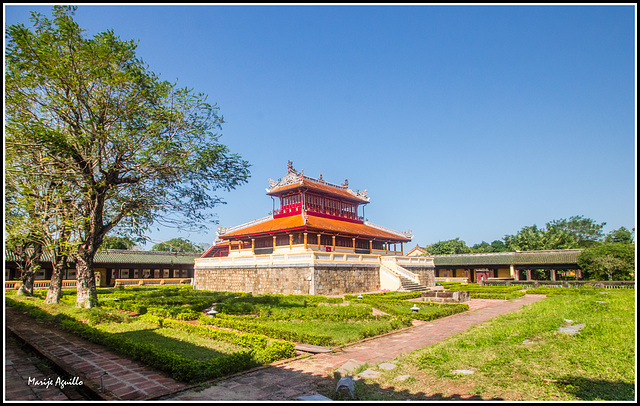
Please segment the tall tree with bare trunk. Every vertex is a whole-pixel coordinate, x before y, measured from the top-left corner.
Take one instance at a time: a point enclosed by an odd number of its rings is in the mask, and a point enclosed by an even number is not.
[[[54,6],[51,19],[32,12],[32,27],[19,24],[7,27],[5,99],[6,103],[6,143],[25,153],[34,149],[43,150],[50,173],[63,174],[71,202],[69,215],[74,221],[71,227],[78,242],[73,254],[77,272],[77,306],[87,308],[98,304],[93,268],[95,255],[107,233],[117,227],[125,235],[141,235],[153,223],[192,230],[206,228],[206,221],[214,215],[208,210],[223,202],[214,192],[220,189],[229,191],[246,182],[249,176],[249,164],[219,141],[222,118],[216,105],[209,104],[205,95],[160,79],[135,55],[136,43],[122,40],[111,31],[101,32],[88,39],[73,18],[75,7]]]

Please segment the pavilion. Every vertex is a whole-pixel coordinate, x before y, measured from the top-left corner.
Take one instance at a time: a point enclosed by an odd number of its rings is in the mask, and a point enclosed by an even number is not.
[[[268,195],[279,199],[279,207],[274,209],[271,215],[231,228],[219,227],[217,242],[196,261],[194,272],[194,288],[199,289],[265,293],[336,295],[347,293],[368,292],[383,289],[394,290],[410,287],[435,286],[433,258],[427,257],[408,257],[403,255],[404,244],[412,240],[411,232],[400,232],[368,222],[360,214],[360,208],[369,203],[366,190],[362,192],[350,190],[347,179],[342,185],[325,182],[321,175],[316,179],[295,170],[289,160],[287,174],[279,181],[269,180]]]

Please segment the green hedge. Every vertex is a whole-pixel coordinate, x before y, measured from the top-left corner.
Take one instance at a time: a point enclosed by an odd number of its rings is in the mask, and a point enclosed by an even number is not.
[[[368,305],[352,304],[348,306],[317,306],[302,308],[277,308],[267,307],[260,309],[259,320],[320,320],[343,321],[364,320],[386,318],[389,316],[372,316],[372,307]]]
[[[228,328],[245,332],[254,332],[262,334],[268,337],[321,346],[330,346],[334,344],[332,337],[324,334],[314,333],[304,333],[284,330],[254,322],[243,321],[231,316],[219,315],[215,318],[201,317],[200,319],[202,323],[219,327]]]
[[[420,320],[429,321],[459,313],[469,310],[469,306],[466,304],[446,304],[427,302],[410,302],[398,300],[384,300],[386,301],[369,302],[378,309],[386,313],[394,315],[398,317],[407,317]],[[430,308],[433,310],[428,313],[415,313],[409,309],[415,304],[420,308]],[[362,299],[368,301],[372,299]]]
[[[117,334],[106,333],[63,314],[52,315],[34,305],[16,301],[6,298],[6,304],[23,311],[27,311],[29,315],[37,319],[55,322],[63,329],[89,341],[102,345],[128,358],[140,361],[151,367],[170,373],[174,379],[185,382],[199,382],[224,376],[245,370],[261,364],[293,356],[295,351],[291,343],[270,340],[266,337],[254,334],[247,334],[217,331],[206,327],[192,326],[188,324],[151,315],[143,316],[161,326],[187,330],[212,339],[228,341],[248,348],[229,355],[215,358],[205,361],[198,361],[187,359],[173,352],[162,349],[154,345],[130,340]]]
[[[421,292],[404,292],[392,291],[390,292],[385,292],[367,293],[360,295],[364,298],[376,299],[383,300],[390,300],[394,299],[403,300],[421,297]],[[344,295],[344,299],[351,301],[358,300],[358,295],[352,295],[348,294]]]

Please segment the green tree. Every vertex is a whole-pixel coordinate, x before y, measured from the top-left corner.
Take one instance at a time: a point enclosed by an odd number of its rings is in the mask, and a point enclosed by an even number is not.
[[[630,231],[624,227],[620,227],[619,229],[609,232],[605,237],[604,241],[606,244],[619,243],[629,244],[633,243],[635,228]]]
[[[17,154],[29,155],[35,150],[41,151],[53,176],[62,175],[73,188],[73,232],[77,240],[77,249],[74,254],[77,271],[77,305],[82,308],[98,305],[93,266],[94,257],[108,232],[117,227],[126,235],[140,236],[153,223],[190,229],[205,229],[205,220],[214,215],[207,210],[223,202],[214,192],[220,189],[231,190],[247,181],[249,164],[218,141],[222,120],[217,106],[207,103],[206,96],[161,80],[135,54],[136,46],[133,41],[123,41],[111,31],[98,33],[92,38],[84,38],[83,31],[73,19],[74,8],[53,6],[53,20],[32,12],[32,27],[26,28],[21,24],[8,26],[6,30],[5,73],[5,144],[11,146]]]
[[[457,238],[449,240],[443,241],[439,241],[430,245],[425,248],[427,252],[431,255],[461,254],[470,253],[471,249],[466,245],[465,241],[464,241]]]
[[[595,246],[604,236],[603,228],[606,224],[606,222],[598,224],[592,219],[579,215],[577,216],[573,216],[568,219],[553,220],[547,224],[547,229],[553,228],[566,231],[573,236],[578,248],[585,248]]]
[[[471,247],[471,251],[474,253],[488,253],[493,252],[493,248],[492,247],[488,242],[484,241],[480,242],[482,243],[475,244]]]
[[[506,235],[503,239],[509,251],[524,251],[541,250],[545,249],[545,230],[539,229],[536,224],[532,226],[524,226],[516,235]]]
[[[102,249],[132,250],[137,243],[127,237],[109,236],[105,236],[103,240]]]
[[[17,256],[22,282],[18,294],[32,295],[35,273],[39,270],[41,258],[43,254],[51,260],[53,272],[45,303],[58,303],[62,293],[62,272],[75,247],[71,240],[73,229],[71,225],[72,207],[74,203],[69,197],[69,186],[61,176],[55,176],[46,161],[41,149],[34,148],[31,154],[18,154],[12,144],[8,144],[5,153],[5,244]]]
[[[150,249],[153,251],[160,251],[177,252],[196,253],[201,252],[201,249],[192,242],[186,239],[182,238],[175,238],[167,241],[156,244]]]
[[[505,244],[502,240],[495,240],[491,242],[491,246],[492,252],[503,252],[507,251],[507,248]]]
[[[612,243],[584,249],[578,257],[577,262],[583,272],[585,279],[594,280],[631,280],[635,278],[631,275],[635,272],[635,244]]]

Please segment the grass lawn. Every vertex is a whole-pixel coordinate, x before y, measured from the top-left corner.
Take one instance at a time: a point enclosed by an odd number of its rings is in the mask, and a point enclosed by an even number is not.
[[[519,311],[501,316],[470,329],[438,344],[407,354],[396,362],[398,367],[390,371],[380,370],[382,377],[358,382],[356,389],[361,400],[488,399],[518,401],[634,400],[635,394],[635,290],[604,290],[598,291],[576,289],[569,294],[548,297]],[[576,335],[563,334],[559,329],[571,325],[584,325]],[[406,380],[399,382],[396,377],[409,374]],[[456,370],[474,371],[472,374],[455,373]]]
[[[282,330],[289,331],[296,331],[313,333],[316,332],[321,332],[332,337],[333,345],[339,345],[357,341],[367,337],[370,337],[386,333],[395,329],[389,320],[362,320],[347,322],[323,320],[290,320],[285,323],[278,321],[262,321],[259,323],[272,327],[276,327]]]
[[[170,351],[177,353],[186,358],[193,360],[204,361],[213,358],[231,354],[244,349],[240,346],[227,342],[208,339],[202,337],[188,332],[171,328],[159,327],[154,323],[144,320],[136,320],[129,323],[113,323],[101,324],[97,326],[99,330],[123,336],[131,340],[152,344]]]

